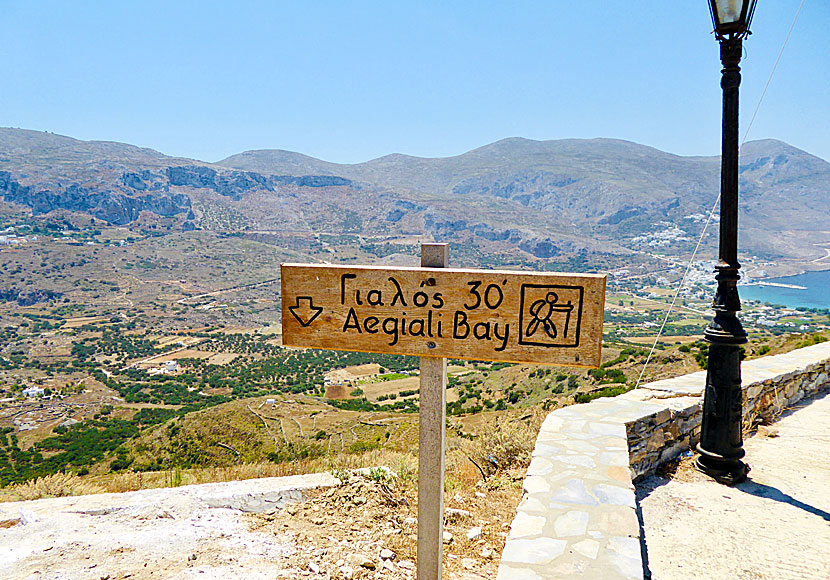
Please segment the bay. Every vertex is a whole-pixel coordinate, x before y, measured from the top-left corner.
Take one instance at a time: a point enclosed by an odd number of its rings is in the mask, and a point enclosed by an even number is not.
[[[804,288],[795,288],[761,285],[739,285],[739,292],[742,299],[757,300],[774,304],[780,304],[792,308],[800,307],[817,308],[830,308],[830,270],[809,272],[789,277],[765,279],[764,282],[796,286]]]

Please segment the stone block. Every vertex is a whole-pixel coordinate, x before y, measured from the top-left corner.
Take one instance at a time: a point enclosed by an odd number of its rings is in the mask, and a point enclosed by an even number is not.
[[[578,536],[585,536],[589,520],[589,514],[583,511],[571,510],[560,516],[554,521],[554,530],[556,537],[560,538]]]
[[[605,506],[600,510],[595,510],[591,515],[591,520],[588,528],[589,536],[593,530],[599,533],[601,537],[617,536],[626,537],[639,537],[639,522],[635,510],[625,506]]]
[[[641,580],[643,576],[642,556],[640,550],[640,543],[637,538],[627,537],[610,537],[606,556],[609,562],[624,578],[634,580]]]
[[[520,511],[514,519],[511,525],[509,539],[525,538],[532,536],[538,536],[542,534],[546,522],[546,518],[542,516],[533,516]]]
[[[656,429],[648,440],[647,445],[647,450],[650,452],[661,449],[665,443],[665,437],[664,433],[662,429]]]
[[[615,485],[599,484],[592,488],[593,495],[597,498],[602,505],[613,505],[628,506],[635,510],[636,502],[632,485],[627,488]]]
[[[528,539],[508,540],[502,553],[502,562],[517,564],[548,564],[557,558],[562,555],[567,545],[567,541],[550,538],[538,538],[534,539]],[[500,572],[499,578],[503,577]]]
[[[558,503],[590,506],[594,505],[598,505],[598,500],[589,493],[583,480],[574,478],[569,480],[565,485],[558,488],[551,494],[551,500]]]
[[[523,488],[525,492],[529,494],[546,493],[551,491],[551,486],[545,478],[540,476],[528,476],[524,481]]]

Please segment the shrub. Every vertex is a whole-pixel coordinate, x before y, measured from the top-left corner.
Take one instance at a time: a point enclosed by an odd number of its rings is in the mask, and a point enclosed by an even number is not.
[[[579,404],[583,403],[587,403],[595,399],[605,397],[614,397],[629,391],[634,387],[622,386],[618,387],[608,387],[601,390],[590,393],[577,394],[574,401]]]
[[[538,431],[534,425],[529,425],[515,421],[503,420],[478,438],[474,444],[471,455],[486,473],[490,474],[515,467],[523,467],[529,464]]]
[[[346,453],[351,454],[360,454],[372,450],[379,448],[380,446],[379,442],[375,441],[368,441],[358,440],[353,443],[346,449]]]

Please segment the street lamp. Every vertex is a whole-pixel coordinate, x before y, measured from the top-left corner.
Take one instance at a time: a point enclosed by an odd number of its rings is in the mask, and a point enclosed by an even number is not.
[[[742,54],[742,39],[749,34],[749,28],[757,0],[709,0],[715,35],[720,44],[720,57],[723,65],[721,84],[723,95],[719,259],[716,268],[717,291],[713,302],[714,318],[704,331],[704,339],[710,344],[709,349],[701,433],[696,464],[699,469],[719,482],[731,485],[745,480],[749,467],[740,460],[745,454],[742,445],[742,403],[740,357],[740,345],[747,342],[747,335],[735,313],[741,309],[737,286],[740,265],[737,259],[738,196],[739,110],[740,61]]]

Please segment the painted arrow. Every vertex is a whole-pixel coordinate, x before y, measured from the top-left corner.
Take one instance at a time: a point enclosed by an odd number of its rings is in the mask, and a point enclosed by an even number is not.
[[[295,306],[289,307],[289,310],[302,327],[306,327],[312,323],[322,312],[324,308],[315,306],[313,304],[311,296],[297,296]]]

